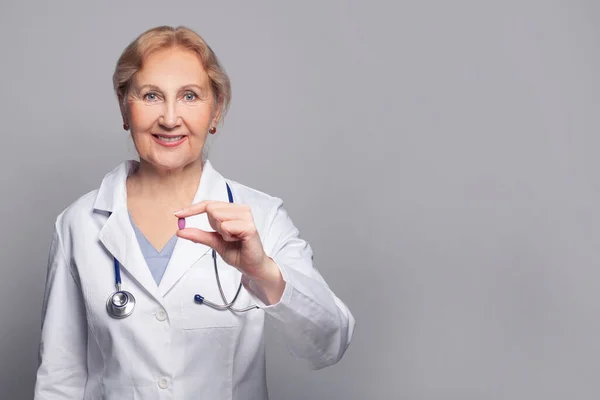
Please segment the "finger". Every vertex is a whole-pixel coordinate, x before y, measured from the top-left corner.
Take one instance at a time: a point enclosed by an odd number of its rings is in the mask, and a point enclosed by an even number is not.
[[[193,228],[185,228],[176,232],[177,236],[191,241],[197,243],[206,245],[211,248],[216,249],[221,247],[223,239],[219,233],[215,232],[207,232],[199,229]]]
[[[252,220],[252,215],[250,207],[246,205],[226,203],[211,203],[206,206],[206,213],[211,217],[221,221],[234,220]]]
[[[223,233],[221,226],[222,222],[236,220],[249,221],[253,222],[253,217],[249,207],[247,206],[239,205],[231,208],[227,202],[225,205],[213,203],[206,206],[206,214],[210,225],[215,231]]]
[[[223,221],[220,226],[221,230],[217,232],[220,233],[225,241],[236,241],[245,239],[257,233],[256,228],[252,221],[237,220]]]
[[[192,205],[181,210],[175,212],[174,215],[179,218],[185,218],[194,215],[200,214],[206,212],[206,208],[208,204],[215,203],[219,203],[219,202],[211,200],[205,200],[198,203]],[[221,204],[225,202],[220,202]]]
[[[219,201],[209,200],[204,200],[204,201],[197,203],[178,211],[173,214],[180,218],[184,218],[189,216],[201,214],[207,212],[217,212],[217,210],[238,210],[241,212],[245,211],[251,215],[250,208],[249,206],[242,204],[231,203]]]

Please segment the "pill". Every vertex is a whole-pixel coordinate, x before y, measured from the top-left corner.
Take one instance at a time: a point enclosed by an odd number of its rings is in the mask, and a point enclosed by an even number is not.
[[[186,218],[179,218],[178,221],[178,225],[179,229],[185,229],[186,224],[185,219]]]

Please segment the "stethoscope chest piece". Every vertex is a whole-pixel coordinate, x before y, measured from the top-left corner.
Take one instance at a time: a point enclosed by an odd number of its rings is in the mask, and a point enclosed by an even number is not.
[[[114,318],[121,319],[129,316],[133,312],[135,305],[135,298],[130,292],[124,291],[117,291],[112,294],[108,297],[106,305],[107,311],[110,316]]]

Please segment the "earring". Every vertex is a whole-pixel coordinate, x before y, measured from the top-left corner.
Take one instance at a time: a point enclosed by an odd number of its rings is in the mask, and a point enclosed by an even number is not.
[[[212,126],[214,127],[212,127],[209,129],[209,133],[214,134],[215,134],[217,130],[216,127]]]
[[[126,123],[123,124],[123,129],[126,130],[126,131],[130,129],[130,126]]]

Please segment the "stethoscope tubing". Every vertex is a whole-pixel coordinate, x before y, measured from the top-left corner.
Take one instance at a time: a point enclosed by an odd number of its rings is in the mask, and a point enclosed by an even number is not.
[[[108,314],[113,318],[121,319],[131,315],[135,306],[135,297],[129,292],[122,290],[122,284],[119,261],[114,257],[115,284],[116,291],[111,294],[107,300],[106,306]],[[259,306],[254,305],[239,309],[232,307],[237,300],[243,286],[241,280],[235,295],[231,302],[228,301],[222,287],[219,274],[217,262],[217,252],[212,248],[212,255],[216,279],[219,292],[224,303],[223,305],[217,304],[207,300],[199,294],[194,295],[194,301],[198,304],[204,304],[216,310],[222,311],[229,310],[233,312],[238,313],[249,311],[253,309],[259,309]],[[226,184],[229,202],[233,204],[233,196],[230,187]]]
[[[241,281],[234,297],[231,302],[228,302],[225,295],[221,285],[220,278],[217,265],[216,257],[216,252],[213,248],[212,252],[212,256],[214,265],[215,275],[217,281],[217,285],[222,299],[225,304],[224,305],[220,305],[211,302],[207,300],[201,295],[197,294],[194,297],[195,302],[199,304],[205,304],[215,309],[220,310],[224,310],[228,309],[234,312],[239,313],[260,308],[256,305],[249,306],[241,309],[232,308],[240,292],[242,287]]]

